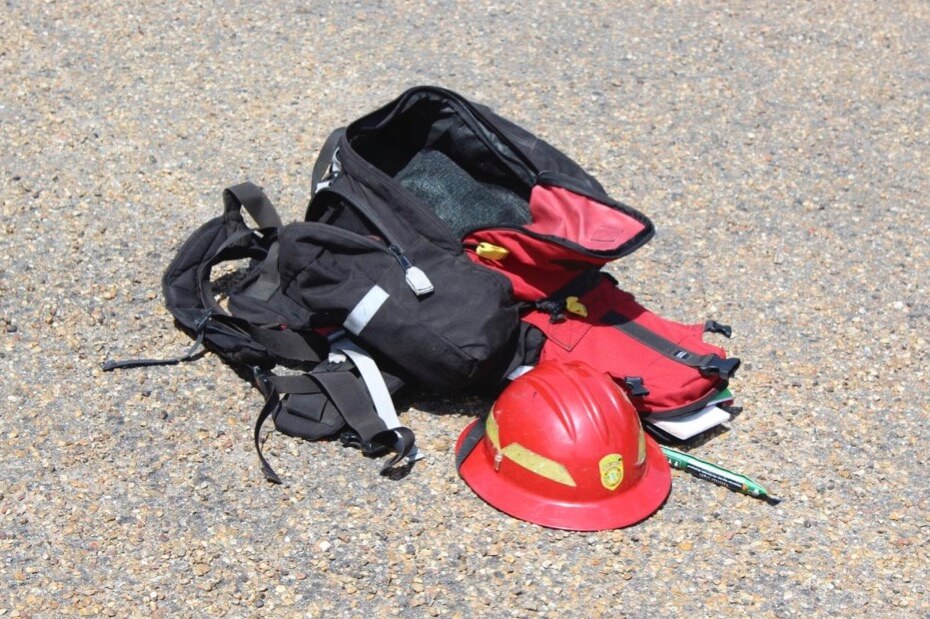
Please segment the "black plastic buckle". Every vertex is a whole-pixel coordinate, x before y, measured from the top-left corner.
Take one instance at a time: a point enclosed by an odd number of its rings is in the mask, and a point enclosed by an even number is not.
[[[650,394],[649,390],[645,388],[643,380],[641,377],[629,376],[623,379],[631,397],[642,397]]]
[[[203,333],[207,324],[211,318],[213,314],[212,310],[207,309],[204,313],[197,321],[195,324],[195,333],[199,334]]]
[[[544,299],[536,302],[534,307],[538,310],[549,315],[549,322],[552,324],[557,324],[565,321],[566,301],[561,299]]]
[[[253,379],[256,386],[264,397],[268,398],[274,388],[273,384],[265,371],[257,365],[252,367]]]
[[[343,447],[350,447],[359,449],[365,456],[374,457],[382,455],[390,448],[377,440],[363,441],[358,433],[351,430],[345,430],[339,436],[339,440]],[[375,438],[381,435],[379,433]]]
[[[725,325],[713,320],[707,320],[704,325],[704,332],[708,332],[721,334],[730,339],[732,335],[732,329],[729,325]]]
[[[699,368],[700,372],[706,375],[718,375],[721,379],[728,380],[734,375],[741,363],[740,359],[734,357],[723,359],[715,355],[710,363],[704,365]]]

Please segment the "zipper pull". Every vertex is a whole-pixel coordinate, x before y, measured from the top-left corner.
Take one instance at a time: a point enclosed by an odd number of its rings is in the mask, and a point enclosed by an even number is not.
[[[398,246],[392,244],[389,248],[405,271],[405,280],[407,284],[418,297],[426,295],[434,291],[434,287],[426,274],[419,268],[413,265]]]
[[[326,188],[341,174],[341,163],[338,158],[339,151],[338,147],[333,153],[331,160],[323,177],[317,184],[315,188],[314,193]]]

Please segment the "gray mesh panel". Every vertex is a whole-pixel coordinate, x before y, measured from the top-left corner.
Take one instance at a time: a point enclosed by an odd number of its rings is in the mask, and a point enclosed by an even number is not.
[[[416,195],[434,211],[436,215],[450,226],[459,238],[474,229],[504,225],[524,225],[531,222],[528,203],[509,190],[496,185],[479,181],[440,151],[420,151],[395,177],[398,182]]]

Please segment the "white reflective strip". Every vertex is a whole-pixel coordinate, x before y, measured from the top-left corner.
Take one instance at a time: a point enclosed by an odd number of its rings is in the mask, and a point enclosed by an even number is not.
[[[526,365],[516,367],[512,372],[508,374],[506,378],[509,380],[514,380],[519,377],[533,369],[536,366]]]
[[[352,360],[359,372],[368,390],[378,415],[389,430],[401,426],[397,416],[393,400],[375,361],[364,351],[352,342],[348,340],[341,340],[333,344],[334,349],[345,354]]]
[[[373,359],[362,349],[346,338],[332,343],[334,349],[348,356],[354,363],[368,391],[378,415],[388,429],[393,429],[401,426],[392,398],[381,373]],[[421,453],[415,444],[405,460],[412,462],[422,459],[426,456]]]
[[[352,310],[344,321],[343,325],[347,330],[356,335],[362,331],[388,298],[390,295],[383,289],[380,286],[376,285],[371,288]]]

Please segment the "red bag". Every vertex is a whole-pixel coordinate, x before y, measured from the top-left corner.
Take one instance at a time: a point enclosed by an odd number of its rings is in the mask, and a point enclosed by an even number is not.
[[[463,241],[469,256],[476,262],[506,275],[512,282],[517,300],[536,301],[551,295],[592,268],[598,268],[637,249],[653,235],[652,223],[639,213],[604,196],[597,199],[555,184],[551,178],[552,185],[541,182],[532,188],[528,205],[531,222],[520,226],[489,227],[471,231]]]
[[[547,337],[540,360],[581,360],[611,375],[617,383],[626,389],[636,409],[643,414],[674,415],[701,409],[724,390],[740,363],[739,358],[727,358],[724,350],[703,341],[703,334],[709,330],[729,336],[730,328],[712,321],[702,324],[686,325],[661,318],[637,303],[633,295],[620,289],[608,274],[593,273],[586,276],[587,282],[576,282],[575,288],[588,289],[579,295],[563,294],[538,304],[536,309],[524,316],[524,320],[540,329]]]

